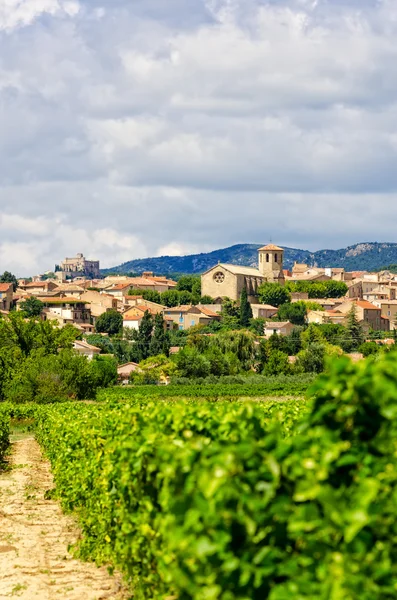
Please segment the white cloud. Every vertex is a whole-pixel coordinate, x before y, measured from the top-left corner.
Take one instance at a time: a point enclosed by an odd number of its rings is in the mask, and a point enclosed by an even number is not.
[[[283,244],[308,248],[344,245],[355,241],[394,238],[397,143],[396,59],[397,9],[392,0],[334,0],[188,0],[0,0],[0,198],[1,264],[21,271],[49,269],[65,255],[82,251],[109,266],[146,254],[177,254],[208,249],[244,241],[265,241],[270,237]]]

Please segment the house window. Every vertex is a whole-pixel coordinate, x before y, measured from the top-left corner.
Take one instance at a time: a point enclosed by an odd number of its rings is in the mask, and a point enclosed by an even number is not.
[[[184,317],[180,316],[179,321],[179,323],[183,323],[183,318]]]
[[[387,314],[389,315],[387,316],[391,316],[391,311],[389,310]]]
[[[183,330],[183,325],[179,325],[179,330]]]
[[[193,319],[191,322],[191,326],[195,326],[195,322]]]

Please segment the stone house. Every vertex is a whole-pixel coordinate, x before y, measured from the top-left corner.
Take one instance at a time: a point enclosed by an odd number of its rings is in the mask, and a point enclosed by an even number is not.
[[[48,280],[47,281],[31,282],[26,283],[22,284],[19,284],[18,291],[23,291],[30,295],[47,294],[54,291],[58,287],[56,283],[52,281]]]
[[[40,301],[44,304],[43,315],[45,320],[57,320],[61,325],[72,324],[91,323],[91,311],[86,306],[83,300],[72,297],[39,297]]]
[[[190,305],[181,306],[172,308],[167,308],[164,312],[164,317],[173,322],[175,328],[182,330],[187,330],[197,325],[208,325],[215,320],[220,320],[220,315],[211,309],[201,305],[194,306]]]
[[[140,370],[139,365],[133,362],[129,362],[122,365],[120,365],[117,369],[119,382],[120,381],[128,382],[129,379],[131,374],[132,373]]]
[[[265,282],[279,283],[283,286],[285,281],[283,266],[283,249],[272,244],[263,247],[258,250],[258,268],[235,265],[223,263],[216,265],[203,274],[201,278],[202,286],[202,296],[208,296],[221,302],[225,298],[229,298],[236,301],[240,299],[242,290],[246,288],[250,301],[255,303],[260,285]]]
[[[278,310],[277,308],[270,305],[264,304],[251,304],[252,314],[253,312],[253,318],[257,319],[258,318],[269,319],[276,315]]]
[[[365,300],[355,300],[352,302],[347,302],[338,307],[338,311],[346,315],[346,317],[351,309],[352,305],[354,305],[356,309],[356,313],[358,320],[371,329],[378,331],[390,331],[390,321],[386,318],[382,317],[381,308]]]
[[[389,320],[391,330],[397,329],[397,300],[374,300],[374,305],[381,309],[381,316],[384,318]]]
[[[283,336],[290,335],[294,328],[294,325],[288,321],[284,322],[269,322],[265,323],[264,328],[264,333],[265,337],[269,337],[275,333]]]
[[[80,298],[85,304],[86,308],[91,311],[91,317],[93,322],[95,323],[96,319],[104,313],[113,310],[121,311],[122,303],[118,299],[110,295],[100,292],[92,290],[88,290],[82,294],[81,294]]]
[[[79,354],[88,358],[88,360],[92,360],[96,356],[100,354],[101,350],[98,348],[90,344],[83,340],[76,340],[73,344],[73,349]]]
[[[5,311],[9,311],[13,304],[13,283],[0,283],[0,310]]]

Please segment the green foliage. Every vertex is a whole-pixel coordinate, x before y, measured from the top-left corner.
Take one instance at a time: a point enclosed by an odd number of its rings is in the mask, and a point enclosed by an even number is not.
[[[0,320],[0,399],[21,402],[33,401],[41,403],[71,399],[95,398],[97,387],[111,383],[115,380],[109,376],[109,368],[106,376],[93,360],[91,364],[85,357],[79,356],[72,350],[72,344],[79,332],[74,327],[68,326],[61,329],[57,327],[50,321],[26,320],[21,312],[15,312]]]
[[[263,370],[263,374],[268,375],[272,375],[287,374],[291,372],[291,366],[289,363],[289,359],[288,354],[276,349],[271,352],[266,362]]]
[[[313,344],[321,344],[325,342],[325,338],[321,329],[315,324],[311,323],[301,334],[301,339],[303,348],[306,349]]]
[[[150,341],[149,350],[151,356],[156,356],[162,354],[169,356],[170,345],[170,341],[169,336],[165,329],[165,322],[162,315],[160,313],[155,316],[154,321],[154,325],[153,334]]]
[[[201,296],[201,277],[198,275],[183,275],[178,281],[176,290],[181,291],[186,291],[197,294],[197,295]]]
[[[302,369],[305,373],[321,373],[324,371],[326,354],[326,344],[317,342],[312,342],[306,343],[303,350],[298,353],[297,367]]]
[[[89,406],[81,407],[68,406],[68,410],[54,407],[38,414],[37,436],[51,462],[58,494],[65,510],[76,510],[84,535],[80,548],[80,556],[93,558],[99,563],[111,564],[125,573],[138,598],[164,598],[174,591],[183,594],[184,582],[175,572],[169,576],[172,561],[181,559],[182,545],[178,548],[179,531],[173,541],[167,533],[168,523],[173,520],[177,504],[188,519],[187,524],[193,519],[199,524],[197,509],[189,517],[185,512],[185,505],[182,494],[188,493],[184,480],[198,459],[204,479],[197,491],[200,496],[202,486],[207,486],[212,478],[215,483],[220,477],[202,463],[201,450],[210,445],[213,453],[220,449],[219,444],[240,454],[246,444],[251,445],[266,437],[265,432],[273,417],[284,421],[283,435],[288,435],[301,410],[301,403],[254,405],[220,403],[211,405],[180,403],[173,405],[149,402],[143,405],[138,403],[128,407]],[[206,537],[201,535],[193,541],[198,560],[206,560]],[[217,567],[218,559],[214,565],[214,576],[218,578],[223,570]],[[224,467],[229,478],[231,465],[226,459]],[[203,496],[203,502],[213,514],[213,509]],[[219,519],[220,514],[214,522],[216,530]],[[227,456],[223,451],[219,461]],[[202,552],[198,549],[201,538]],[[231,521],[227,527],[234,527]]]
[[[300,302],[289,303],[283,304],[279,307],[277,315],[279,321],[290,321],[293,325],[304,326],[306,322],[307,306],[305,302],[298,301]]]
[[[288,290],[288,288],[276,283],[268,283],[266,282],[261,285],[258,290],[259,299],[262,304],[268,304],[275,307],[278,307],[284,304],[291,302],[291,295]]]
[[[377,354],[381,350],[381,346],[375,342],[373,341],[369,341],[371,342],[365,342],[358,347],[358,352],[362,353],[364,357],[367,357],[371,355]]]
[[[299,599],[366,600],[395,598],[397,575],[397,543],[395,533],[395,501],[397,494],[397,472],[393,465],[397,448],[396,402],[397,392],[397,356],[395,352],[355,364],[346,358],[334,361],[328,374],[320,377],[310,390],[311,404],[273,403],[144,402],[138,394],[121,405],[111,402],[98,405],[53,407],[38,414],[38,436],[52,464],[58,494],[65,509],[76,511],[84,536],[80,546],[80,556],[121,569],[127,576],[137,598],[159,600],[172,595],[182,599],[210,598],[214,600],[274,600]]]
[[[248,300],[247,289],[244,287],[242,291],[240,299],[239,322],[242,327],[248,328],[250,324],[251,319],[253,319],[253,315],[252,311],[251,306]]]
[[[194,377],[190,380],[186,378],[174,379],[177,383],[166,386],[142,386],[109,388],[98,392],[98,401],[121,401],[130,402],[134,400],[148,400],[156,398],[198,398],[210,400],[235,399],[247,397],[284,396],[303,396],[314,380],[314,376],[310,374],[267,376],[262,376],[254,374],[250,376],[240,374],[233,376],[222,376],[218,378],[211,376],[199,379]]]
[[[286,288],[292,293],[308,293],[310,299],[321,298],[337,298],[344,297],[348,291],[347,285],[343,282],[331,280],[319,282],[305,281],[290,281],[286,282]]]
[[[43,311],[44,305],[37,297],[32,296],[26,300],[19,305],[24,314],[28,318],[39,317]]]
[[[362,326],[358,320],[356,313],[356,308],[353,303],[352,306],[348,314],[347,319],[347,323],[345,329],[345,334],[341,340],[341,346],[345,352],[352,352],[357,350],[365,341],[365,337]]]
[[[122,315],[116,310],[112,309],[104,313],[97,319],[95,327],[98,333],[106,333],[110,335],[120,334],[122,330],[123,320]]]

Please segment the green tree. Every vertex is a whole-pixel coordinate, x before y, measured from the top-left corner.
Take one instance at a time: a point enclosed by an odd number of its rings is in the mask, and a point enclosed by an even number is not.
[[[136,337],[135,348],[136,357],[137,362],[147,359],[150,355],[150,347],[152,339],[153,330],[154,326],[153,319],[149,311],[146,311],[141,321]]]
[[[44,305],[37,297],[31,295],[28,299],[21,303],[20,308],[28,318],[39,317],[43,311]]]
[[[268,375],[272,375],[287,374],[291,372],[291,366],[289,363],[289,358],[287,354],[279,350],[271,351],[267,361],[264,366],[263,374]]]
[[[240,302],[240,307],[239,322],[242,327],[249,327],[250,321],[253,317],[251,306],[248,300],[248,296],[246,287],[244,287],[241,293]]]
[[[342,347],[345,352],[351,352],[356,350],[364,343],[365,339],[364,332],[362,326],[358,320],[356,312],[356,305],[353,303],[351,308],[347,316],[346,331],[344,336],[341,341]]]
[[[221,312],[221,321],[223,326],[230,328],[235,328],[239,326],[239,317],[240,317],[238,304],[234,301],[229,298],[224,298],[223,300]]]
[[[291,295],[286,287],[282,286],[277,283],[273,283],[265,282],[259,287],[258,291],[259,299],[262,304],[268,304],[275,307],[278,307],[284,304],[291,302]]]
[[[192,378],[205,377],[209,375],[211,370],[211,365],[209,360],[195,348],[186,346],[175,356],[175,360],[179,376],[183,377]]]
[[[180,295],[178,291],[176,290],[170,290],[163,292],[161,295],[161,304],[169,308],[175,307],[180,305]]]
[[[325,339],[320,328],[316,324],[312,323],[301,333],[301,339],[303,348],[306,349],[313,344],[325,344]]]
[[[122,330],[123,320],[122,314],[115,310],[109,310],[101,315],[96,322],[96,331],[99,333],[106,333],[110,335],[120,334]]]
[[[381,350],[381,346],[372,340],[371,342],[365,342],[358,347],[358,352],[362,353],[364,357],[367,357],[371,355],[377,354]]]
[[[305,302],[294,302],[290,303],[283,304],[279,307],[277,315],[280,321],[289,321],[295,325],[302,326],[306,324],[307,308]]]
[[[200,276],[190,275],[184,275],[178,280],[176,289],[179,291],[186,291],[200,295],[201,295],[201,281]]]
[[[325,363],[326,352],[326,348],[325,344],[315,342],[309,344],[305,349],[299,352],[298,356],[297,367],[302,369],[304,372],[313,373],[320,373],[324,371]]]
[[[165,328],[165,322],[163,317],[161,313],[157,313],[155,317],[154,322],[154,327],[153,334],[150,341],[149,350],[151,356],[156,356],[161,354],[167,357],[169,356],[170,346],[170,339],[168,333]]]

